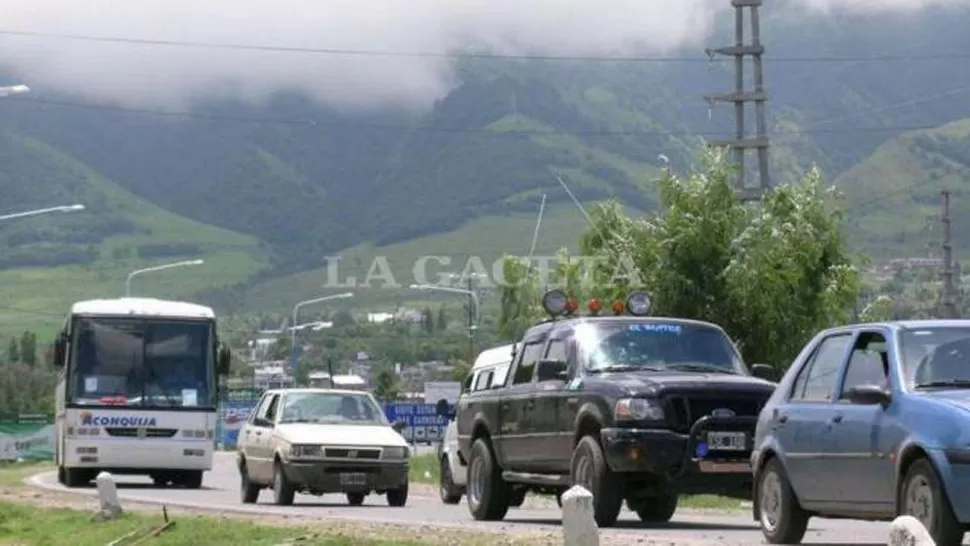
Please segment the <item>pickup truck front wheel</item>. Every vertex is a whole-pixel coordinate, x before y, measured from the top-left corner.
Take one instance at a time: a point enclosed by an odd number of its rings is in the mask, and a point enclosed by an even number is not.
[[[508,486],[502,478],[500,470],[496,463],[490,447],[486,440],[478,438],[473,445],[468,466],[468,472],[466,486],[467,501],[470,513],[478,521],[498,521],[504,518],[509,508],[509,495]]]
[[[608,466],[602,449],[597,441],[591,436],[585,436],[579,442],[574,450],[571,462],[571,476],[573,485],[579,485],[591,492],[593,496],[594,518],[599,527],[611,527],[617,520],[623,504],[624,496],[623,486],[618,477]]]

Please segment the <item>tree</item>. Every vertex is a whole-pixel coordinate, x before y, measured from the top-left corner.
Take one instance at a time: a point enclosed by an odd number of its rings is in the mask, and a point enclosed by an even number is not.
[[[25,331],[22,335],[20,340],[19,347],[20,357],[23,362],[29,366],[34,367],[37,362],[37,354],[36,335],[29,331]]]
[[[425,308],[422,312],[422,326],[428,335],[432,335],[434,332],[435,323],[434,325],[434,316],[429,306]]]
[[[454,381],[463,382],[471,372],[472,366],[465,360],[459,360],[461,359],[452,361],[453,368],[452,379]]]
[[[594,295],[607,301],[624,295],[637,286],[651,294],[654,315],[704,320],[720,325],[731,335],[749,363],[764,362],[783,369],[816,331],[851,318],[861,287],[861,280],[840,228],[842,214],[833,204],[833,189],[823,187],[820,171],[814,169],[799,183],[772,188],[753,206],[741,202],[732,184],[736,172],[721,151],[708,151],[701,169],[684,179],[667,170],[660,181],[660,210],[651,218],[637,221],[625,215],[616,200],[600,205],[593,213],[593,224],[579,241],[583,256],[598,258],[592,262],[576,263],[562,252],[550,285],[566,287],[570,295],[583,299]],[[522,299],[538,302],[539,285],[534,277],[525,278],[524,286],[503,286],[502,329],[517,332],[538,313]],[[506,269],[522,277],[532,274],[521,264],[507,259]]]
[[[375,377],[375,382],[373,390],[373,396],[382,402],[390,402],[398,399],[400,391],[399,382],[392,367],[385,366],[378,371]]]
[[[17,338],[11,338],[8,350],[8,361],[11,363],[15,363],[20,362],[20,355],[18,342]]]
[[[443,305],[438,308],[436,331],[442,332],[446,331],[448,323],[445,308]]]

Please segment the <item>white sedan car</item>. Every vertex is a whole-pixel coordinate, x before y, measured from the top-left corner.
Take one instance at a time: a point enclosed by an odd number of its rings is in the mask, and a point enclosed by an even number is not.
[[[277,505],[292,505],[296,491],[319,495],[327,493],[345,493],[350,505],[360,505],[369,493],[385,494],[389,506],[402,507],[407,502],[410,449],[402,435],[403,423],[390,424],[374,398],[368,392],[327,389],[279,389],[266,391],[239,433],[237,458],[241,481],[241,499],[243,503],[255,503],[261,488],[271,488]]]

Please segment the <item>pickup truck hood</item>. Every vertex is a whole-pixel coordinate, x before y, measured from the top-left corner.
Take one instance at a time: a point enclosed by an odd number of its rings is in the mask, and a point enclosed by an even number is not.
[[[355,425],[333,424],[286,423],[278,425],[276,431],[277,435],[290,444],[303,444],[361,446],[407,446],[405,439],[390,427],[386,425]]]
[[[767,399],[774,391],[776,384],[759,378],[748,376],[712,373],[671,372],[615,372],[593,376],[596,380],[607,381],[626,390],[628,394],[647,394],[660,395],[670,393],[713,393],[762,395]]]

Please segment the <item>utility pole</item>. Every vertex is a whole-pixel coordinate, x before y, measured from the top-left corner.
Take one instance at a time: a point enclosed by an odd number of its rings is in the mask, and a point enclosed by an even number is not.
[[[467,290],[469,291],[468,306],[468,328],[469,350],[469,357],[468,366],[474,366],[475,354],[474,350],[475,322],[475,312],[473,308],[474,303],[471,295],[473,292],[473,275],[469,274],[467,278]]]
[[[945,318],[957,318],[958,314],[956,308],[954,282],[954,271],[952,257],[951,222],[950,211],[950,191],[945,189],[941,191],[942,199],[942,212],[941,219],[943,230],[943,240],[942,244],[943,256],[943,265],[942,278],[943,282],[942,291],[942,304]]]
[[[730,0],[735,10],[735,45],[714,49],[705,49],[708,56],[713,60],[715,54],[734,56],[735,62],[735,91],[704,96],[712,109],[715,102],[730,102],[734,104],[736,128],[735,138],[731,140],[710,141],[709,146],[727,147],[732,149],[735,162],[739,169],[738,189],[744,201],[758,200],[765,190],[769,188],[768,157],[769,140],[767,136],[765,104],[767,97],[764,87],[762,61],[764,47],[760,41],[760,17],[759,10],[763,0]],[[746,186],[745,165],[745,152],[748,148],[757,150],[760,187],[753,188]],[[756,136],[748,139],[745,132],[745,105],[749,102],[755,102]],[[754,63],[754,91],[745,91],[744,60],[746,55],[752,56]],[[744,44],[744,8],[750,9],[750,21],[752,40],[750,45]]]

